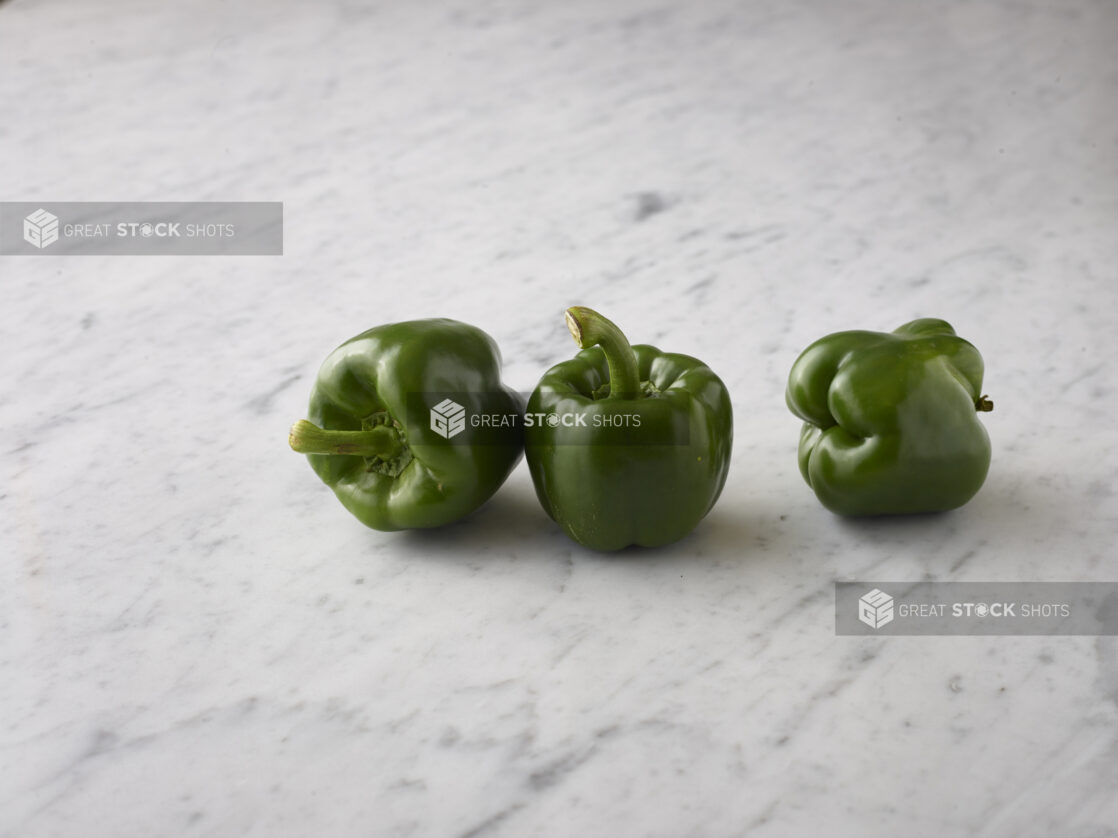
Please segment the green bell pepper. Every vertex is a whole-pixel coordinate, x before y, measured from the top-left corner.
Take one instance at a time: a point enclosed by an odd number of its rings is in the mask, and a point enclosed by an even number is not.
[[[349,339],[324,360],[311,394],[307,419],[294,423],[288,440],[293,450],[307,455],[312,468],[351,513],[369,527],[386,531],[440,526],[458,520],[481,506],[502,484],[522,455],[522,399],[500,383],[500,354],[492,338],[476,327],[449,319],[426,319],[379,326]],[[469,433],[449,432],[428,412],[450,394],[458,418],[483,414],[515,419],[475,441]]]
[[[548,369],[530,399],[526,413],[525,451],[536,491],[543,508],[575,542],[596,550],[613,551],[630,545],[655,546],[677,541],[692,530],[714,505],[726,481],[732,445],[732,409],[727,390],[718,377],[701,361],[685,355],[665,353],[649,345],[631,346],[616,325],[589,308],[577,307],[566,310],[567,325],[582,351],[570,360]]]
[[[990,441],[976,413],[993,409],[993,404],[981,393],[984,368],[980,353],[945,321],[927,318],[910,322],[889,333],[853,331],[834,333],[813,343],[796,359],[787,382],[786,401],[792,412],[804,420],[799,445],[799,467],[804,478],[826,508],[843,515],[873,515],[935,512],[960,507],[976,494],[986,478],[991,458]]]

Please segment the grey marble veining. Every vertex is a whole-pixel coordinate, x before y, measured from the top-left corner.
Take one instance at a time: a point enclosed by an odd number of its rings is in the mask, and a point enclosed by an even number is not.
[[[767,836],[1118,836],[1118,650],[1112,638],[854,638],[834,636],[832,583],[837,579],[1116,580],[1118,400],[1111,361],[1118,347],[1118,52],[1118,8],[1112,2],[768,3],[519,2],[429,3],[8,0],[0,8],[0,200],[284,200],[285,256],[235,258],[1,258],[0,405],[0,835]],[[525,466],[475,517],[439,532],[383,534],[361,528],[284,443],[321,358],[337,343],[376,323],[441,314],[479,324],[500,342],[510,384],[529,390],[543,369],[573,353],[561,313],[571,303],[597,307],[641,341],[703,357],[726,381],[735,403],[734,464],[721,502],[692,536],[669,548],[602,558],[569,543],[538,507]],[[994,459],[987,485],[966,508],[932,519],[848,522],[823,511],[795,469],[798,424],[783,404],[784,379],[798,352],[821,334],[844,328],[890,329],[916,316],[945,317],[985,355]]]

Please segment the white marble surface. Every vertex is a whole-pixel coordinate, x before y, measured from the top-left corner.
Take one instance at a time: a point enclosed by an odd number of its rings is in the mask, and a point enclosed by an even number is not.
[[[1116,580],[1118,275],[1118,6],[1111,2],[698,2],[430,3],[11,0],[0,5],[0,182],[3,200],[284,200],[287,252],[278,258],[4,258],[0,428],[0,836],[842,836],[951,835],[1095,838],[1118,835],[1118,642],[1092,638],[846,638],[833,635],[833,580]],[[284,442],[320,360],[338,341],[379,322],[445,314],[481,325],[501,343],[509,382],[523,389],[572,350],[560,313],[573,303],[599,307],[640,340],[701,356],[728,382],[737,409],[734,463],[721,503],[692,536],[669,549],[604,558],[571,545],[538,509],[524,465],[474,518],[438,533],[377,534],[354,521]],[[947,318],[985,354],[995,460],[986,486],[968,507],[941,518],[852,524],[822,510],[795,470],[798,423],[783,406],[783,381],[800,348],[840,328],[887,329],[920,314]]]

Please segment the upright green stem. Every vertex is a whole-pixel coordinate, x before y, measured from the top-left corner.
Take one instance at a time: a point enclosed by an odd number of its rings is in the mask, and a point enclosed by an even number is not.
[[[375,456],[383,460],[389,460],[398,455],[403,447],[399,436],[393,428],[383,425],[368,430],[352,431],[326,430],[307,420],[300,420],[292,426],[289,435],[289,446],[298,453],[309,454],[347,455],[367,457]]]
[[[592,309],[578,306],[567,309],[565,315],[567,326],[579,347],[584,348],[600,345],[604,351],[608,364],[610,388],[608,398],[615,399],[625,398],[629,399],[638,398],[641,393],[639,374],[635,355],[626,337],[616,325]]]

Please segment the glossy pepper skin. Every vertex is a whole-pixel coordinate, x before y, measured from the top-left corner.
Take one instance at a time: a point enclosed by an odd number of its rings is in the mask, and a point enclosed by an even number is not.
[[[725,484],[732,446],[732,409],[727,389],[707,365],[690,356],[663,352],[649,345],[630,346],[618,327],[592,310],[580,307],[567,310],[568,327],[583,351],[547,371],[529,400],[525,433],[526,456],[537,494],[544,509],[574,541],[598,551],[615,551],[630,545],[657,546],[673,542],[688,534],[711,509]]]
[[[352,514],[369,527],[384,531],[441,526],[460,519],[481,506],[502,484],[522,455],[521,398],[500,383],[500,354],[492,338],[476,327],[449,319],[424,319],[380,326],[349,339],[323,361],[310,397],[308,418],[293,425],[289,441],[293,449],[306,454],[312,468]],[[449,392],[470,416],[481,414],[515,416],[515,426],[480,444],[471,444],[465,434],[453,441],[433,431],[428,409]]]
[[[826,336],[809,346],[793,364],[785,398],[791,411],[804,420],[799,445],[799,467],[804,478],[824,506],[836,513],[852,516],[937,512],[962,506],[976,494],[986,478],[991,458],[990,441],[977,413],[994,407],[981,393],[984,368],[980,353],[944,320],[925,318],[910,322],[889,333],[846,331]]]

